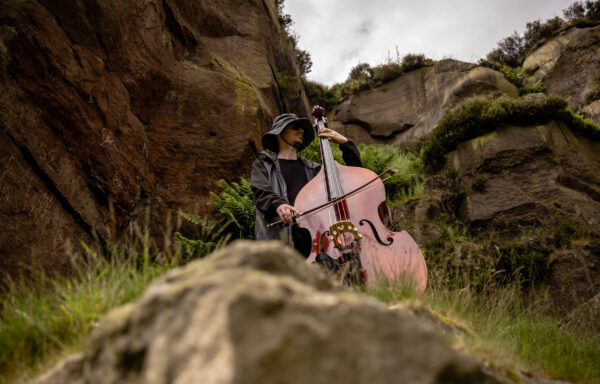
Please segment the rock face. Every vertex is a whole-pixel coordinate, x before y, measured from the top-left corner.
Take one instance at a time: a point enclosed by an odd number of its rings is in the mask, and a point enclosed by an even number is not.
[[[381,304],[333,284],[318,267],[308,265],[298,253],[276,242],[258,243],[239,241],[207,258],[172,272],[151,286],[138,301],[112,311],[100,323],[83,355],[70,359],[60,368],[37,380],[36,384],[65,382],[74,383],[239,383],[487,383],[509,382],[492,376],[472,360],[455,352],[426,325],[411,314],[401,310],[389,310]]]
[[[571,225],[581,228],[593,235],[600,236],[600,163],[597,158],[600,151],[600,142],[591,141],[574,133],[563,124],[551,121],[544,125],[527,127],[504,126],[489,134],[460,144],[457,150],[447,155],[448,166],[458,171],[465,196],[460,212],[461,219],[476,231],[490,229],[499,230],[517,237],[528,231],[554,231],[564,225]],[[552,298],[560,309],[570,309],[600,292],[600,253],[596,246],[583,244],[573,249],[562,249],[557,245],[540,245],[552,263],[545,282],[549,288]],[[538,233],[533,238],[543,236]]]
[[[600,164],[598,160],[600,144],[575,134],[563,124],[551,121],[544,125],[532,127],[504,126],[491,133],[460,144],[457,150],[447,155],[449,166],[459,171],[467,194],[461,214],[467,223],[499,226],[530,224],[542,225],[557,220],[568,219],[583,224],[596,234],[600,234]]]
[[[247,171],[273,116],[287,109],[280,95],[276,78],[277,73],[297,74],[293,48],[279,26],[275,0],[239,0],[188,2],[179,0],[75,1],[66,3],[53,0],[30,2],[4,0],[0,7],[0,132],[0,214],[3,232],[0,238],[0,264],[3,271],[14,272],[17,262],[27,262],[43,251],[48,265],[62,262],[65,253],[60,251],[66,238],[85,239],[93,230],[106,240],[129,222],[143,214],[148,206],[160,224],[169,210],[192,211],[203,203],[219,178],[234,179]],[[307,106],[301,102],[295,107],[305,114]]]
[[[571,106],[575,109],[580,109],[589,114],[596,123],[600,123],[600,93],[597,93],[600,88],[600,27],[582,29],[572,28],[559,35],[541,46],[527,57],[523,64],[523,69],[530,75],[525,78],[524,83],[531,86],[541,80],[546,86],[545,94],[558,94],[569,99]]]
[[[501,73],[487,68],[449,59],[437,62],[432,66],[415,70],[379,87],[352,95],[339,106],[330,122],[332,128],[341,132],[355,141],[365,143],[385,143],[394,145],[411,141],[431,132],[446,113],[469,98],[484,95],[506,95],[517,98],[518,92],[515,86],[508,82]]]

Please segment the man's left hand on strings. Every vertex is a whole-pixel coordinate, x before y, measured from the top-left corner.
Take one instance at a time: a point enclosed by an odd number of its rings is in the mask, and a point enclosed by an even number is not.
[[[324,137],[328,139],[331,142],[338,144],[342,144],[347,143],[348,139],[339,133],[330,129],[326,128],[322,128],[319,134],[319,137]]]

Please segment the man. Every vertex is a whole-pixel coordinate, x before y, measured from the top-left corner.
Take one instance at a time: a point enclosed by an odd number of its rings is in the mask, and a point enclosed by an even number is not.
[[[309,119],[301,118],[291,113],[286,113],[276,117],[270,131],[263,135],[262,140],[263,148],[271,150],[273,154],[263,151],[259,157],[253,164],[251,175],[251,186],[254,194],[256,206],[256,219],[255,232],[257,240],[283,239],[289,243],[293,243],[296,248],[307,257],[310,253],[311,240],[307,230],[302,230],[293,224],[293,215],[300,213],[293,206],[299,191],[320,171],[320,164],[315,163],[298,157],[297,153],[308,146],[314,138],[314,131]],[[338,132],[325,128],[318,136],[327,138],[331,142],[338,144],[343,154],[343,159],[347,166],[362,166],[359,152],[354,144]],[[282,226],[267,227],[267,224],[280,220],[289,225],[282,230]]]

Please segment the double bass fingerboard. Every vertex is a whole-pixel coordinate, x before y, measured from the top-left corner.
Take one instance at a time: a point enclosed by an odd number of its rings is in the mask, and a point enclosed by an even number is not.
[[[320,137],[320,144],[322,163],[327,181],[328,199],[331,200],[344,195],[344,193],[339,176],[330,144],[327,138]],[[325,127],[323,120],[317,120],[317,134],[320,132],[321,128]]]

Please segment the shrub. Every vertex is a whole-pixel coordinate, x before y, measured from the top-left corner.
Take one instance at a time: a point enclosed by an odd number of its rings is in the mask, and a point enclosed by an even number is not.
[[[302,50],[296,47],[295,52],[295,56],[296,62],[300,71],[301,77],[305,77],[311,71],[313,63],[310,54],[306,50]]]
[[[335,97],[330,88],[322,84],[303,78],[302,83],[306,93],[308,99],[312,105],[319,105],[324,107],[326,111],[331,111],[338,102]]]
[[[546,40],[552,37],[560,30],[564,23],[562,19],[558,17],[546,20],[543,24],[540,20],[526,23],[526,29],[523,36],[523,50],[527,51],[537,43],[542,40]]]
[[[415,54],[409,53],[403,57],[401,64],[402,68],[404,72],[409,72],[432,64],[434,62],[430,59],[427,59],[424,54]]]
[[[512,35],[500,41],[497,48],[487,55],[486,59],[490,62],[494,62],[503,65],[514,67],[518,65],[521,58],[525,51],[523,44],[523,38],[515,31]]]
[[[551,96],[538,100],[531,100],[500,98],[495,100],[479,98],[463,104],[444,117],[433,132],[426,140],[422,152],[422,157],[425,168],[428,172],[434,172],[440,169],[444,164],[444,155],[455,149],[459,143],[472,139],[492,131],[501,123],[508,123],[528,125],[542,123],[552,119],[556,119],[562,121],[575,131],[594,140],[600,141],[600,128],[592,122],[575,113],[569,108],[566,100],[556,96]]]
[[[507,65],[505,65],[501,67],[499,71],[503,74],[506,79],[513,84],[518,87],[521,87],[524,73],[524,71],[521,67],[513,68]]]
[[[567,8],[563,10],[563,14],[567,21],[576,21],[581,20],[596,21],[600,21],[600,1],[588,1],[590,0],[584,2],[580,1],[575,2]]]
[[[523,95],[533,93],[538,93],[543,92],[546,88],[546,87],[541,80],[537,82],[537,83],[530,87],[531,86],[524,86],[519,88],[519,95]]]
[[[286,36],[293,46],[295,57],[295,62],[300,72],[300,76],[304,78],[311,70],[313,64],[309,51],[299,49],[298,44],[298,36],[290,29],[293,24],[293,20],[289,14],[285,14],[283,10],[284,6],[284,0],[276,0],[278,19],[280,25],[283,29]]]
[[[390,202],[401,200],[419,195],[423,193],[424,179],[421,174],[422,170],[422,165],[419,157],[411,153],[406,153],[395,147],[387,145],[370,145],[360,144],[358,148],[360,152],[363,166],[377,174],[381,173],[387,169],[391,169],[398,172],[390,177],[385,183],[387,197]]]
[[[352,68],[348,76],[348,80],[361,80],[371,78],[373,75],[373,71],[368,63],[363,62],[358,64]]]
[[[382,64],[373,68],[373,74],[372,78],[377,82],[384,83],[388,82],[397,78],[403,74],[403,68],[401,64],[394,62],[390,62],[388,63]]]

